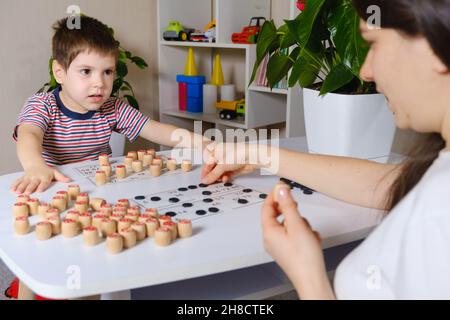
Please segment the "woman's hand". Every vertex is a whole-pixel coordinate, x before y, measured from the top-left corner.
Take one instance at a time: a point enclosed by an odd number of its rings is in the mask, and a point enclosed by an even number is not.
[[[202,183],[209,184],[214,183],[218,181],[227,182],[233,178],[231,177],[249,173],[256,169],[257,165],[248,163],[248,156],[249,148],[248,144],[240,143],[235,144],[231,143],[225,144],[221,143],[219,144],[211,144],[204,153],[204,162],[206,163],[203,168],[201,173]]]
[[[264,246],[266,250],[280,266],[288,276],[293,283],[301,299],[335,299],[334,295],[327,277],[323,254],[319,236],[317,232],[312,229],[307,220],[302,217],[297,208],[297,204],[292,197],[288,185],[282,185],[276,187],[272,193],[268,195],[262,209],[262,225]],[[285,218],[281,223],[277,219],[281,215]]]
[[[26,170],[24,174],[21,178],[17,179],[11,187],[11,190],[19,194],[25,194],[29,195],[36,191],[39,192],[43,192],[50,187],[52,181],[55,180],[61,182],[68,182],[73,181],[67,177],[57,170],[53,168],[46,166],[37,166],[35,167],[31,167]]]

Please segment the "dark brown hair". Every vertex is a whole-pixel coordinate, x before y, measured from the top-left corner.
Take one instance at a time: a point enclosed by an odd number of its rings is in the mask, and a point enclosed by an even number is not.
[[[381,27],[395,29],[409,36],[416,37],[424,37],[429,43],[435,54],[450,68],[450,0],[353,0],[353,4],[362,19],[367,20],[373,12],[367,12],[370,5],[375,5],[379,7],[381,15],[380,19]],[[407,158],[403,164],[399,176],[392,184],[388,198],[386,201],[386,209],[392,209],[419,181],[437,157],[439,153],[445,146],[445,142],[440,133],[428,133],[423,135],[423,138],[418,145],[413,148],[409,153]]]
[[[56,22],[53,27],[55,32],[52,41],[52,55],[54,59],[59,62],[66,71],[68,69],[72,61],[76,58],[79,53],[92,50],[104,55],[112,54],[117,62],[119,51],[119,44],[114,38],[111,30],[103,23],[91,17],[80,15],[80,28],[74,27],[67,23],[69,18],[64,18]]]

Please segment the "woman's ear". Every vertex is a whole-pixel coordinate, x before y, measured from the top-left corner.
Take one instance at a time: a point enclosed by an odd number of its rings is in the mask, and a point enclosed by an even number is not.
[[[435,54],[433,54],[433,59],[432,66],[435,71],[440,74],[448,74],[449,72],[449,67]]]
[[[53,60],[52,65],[52,71],[56,81],[58,84],[62,84],[63,76],[65,75],[65,71],[61,64],[56,60]]]

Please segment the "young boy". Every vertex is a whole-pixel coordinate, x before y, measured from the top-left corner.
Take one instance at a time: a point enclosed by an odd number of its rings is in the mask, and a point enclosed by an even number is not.
[[[194,134],[186,131],[181,143],[171,138],[176,127],[152,120],[121,100],[111,96],[119,50],[118,44],[109,31],[107,26],[95,19],[81,15],[81,29],[71,29],[67,28],[67,18],[57,22],[54,27],[55,32],[52,42],[54,63],[52,67],[54,75],[60,87],[52,92],[36,94],[29,98],[20,114],[18,124],[15,128],[13,136],[17,143],[17,155],[26,173],[12,185],[13,192],[28,194],[45,191],[53,180],[69,183],[69,179],[52,166],[96,159],[101,153],[111,153],[109,142],[112,130],[123,134],[132,142],[139,136],[161,145],[202,148],[209,142],[201,137],[194,138]],[[189,141],[201,141],[194,145]]]

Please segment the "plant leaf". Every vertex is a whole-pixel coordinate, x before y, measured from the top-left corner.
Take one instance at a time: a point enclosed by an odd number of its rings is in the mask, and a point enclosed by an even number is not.
[[[277,31],[273,20],[265,21],[258,36],[258,39],[256,49],[256,60],[253,69],[251,77],[249,82],[249,86],[253,82],[258,68],[261,63],[266,55],[271,52],[272,48],[276,47],[277,36],[276,31]]]
[[[132,93],[133,97],[134,96],[134,92],[132,87],[130,83],[128,81],[124,80],[123,79],[123,84],[129,88]]]
[[[124,78],[128,73],[128,69],[127,65],[123,62],[119,61],[117,64],[117,77],[120,78]]]
[[[126,59],[127,59],[126,53],[122,50],[120,50],[119,53],[118,61],[124,63],[126,63]]]
[[[305,56],[300,55],[300,56],[293,65],[291,73],[289,80],[289,87],[294,87],[298,81],[301,87],[308,87],[314,83],[320,70],[320,67],[318,66]]]
[[[131,91],[131,90],[128,86],[124,85],[120,88],[120,91]]]
[[[353,8],[351,0],[342,0],[334,10],[330,12],[328,21],[332,39],[338,53],[343,63],[352,71],[355,76],[359,78],[359,73],[368,52],[368,46],[364,39],[361,36],[359,29],[359,22],[360,20],[354,8]]]
[[[333,92],[341,88],[355,78],[355,77],[351,70],[347,66],[342,63],[340,63],[333,68],[329,73],[325,79],[321,88],[320,95],[324,95],[328,93]]]
[[[120,89],[124,82],[122,78],[118,78],[114,80],[113,87],[111,95],[112,93],[112,95],[118,92],[119,88]]]
[[[139,110],[139,105],[137,101],[134,96],[130,95],[124,95],[124,98],[126,98],[128,102],[128,104],[135,108],[135,109]]]
[[[267,71],[266,75],[270,88],[272,88],[287,75],[293,64],[293,63],[288,56],[284,54],[279,52],[275,52],[269,59],[267,67]]]
[[[286,23],[277,30],[278,37],[279,35],[280,48],[288,48],[297,43],[295,36],[290,32],[288,27]]]
[[[145,61],[145,60],[140,57],[136,56],[132,56],[130,60],[134,63],[141,69],[145,69],[149,66],[148,65]]]
[[[305,46],[308,42],[313,31],[314,26],[318,18],[321,18],[320,11],[327,0],[309,0],[307,4],[306,9],[299,15],[297,19],[291,20],[285,20],[286,23],[291,32],[295,37],[297,42],[299,43],[301,47]]]

